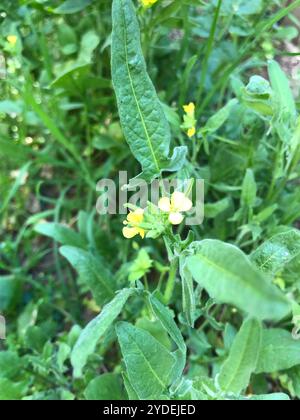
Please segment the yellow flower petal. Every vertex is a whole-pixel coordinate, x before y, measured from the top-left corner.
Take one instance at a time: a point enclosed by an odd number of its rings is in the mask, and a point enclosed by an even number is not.
[[[161,211],[168,213],[171,211],[171,203],[169,198],[168,197],[164,197],[159,200],[158,206]]]
[[[144,229],[140,228],[137,228],[138,232],[138,233],[141,237],[143,240],[145,237],[145,233],[146,233]]]
[[[7,37],[7,41],[13,46],[15,46],[17,42],[17,38],[18,39],[16,35],[10,35]]]
[[[188,114],[191,115],[193,115],[195,111],[195,104],[191,102],[190,104],[183,106],[184,111]]]
[[[155,4],[158,0],[141,0],[142,5],[145,7],[150,7]]]
[[[192,138],[196,133],[196,129],[197,128],[193,127],[189,129],[188,128],[187,134],[189,138]]]
[[[134,237],[139,234],[139,230],[138,228],[134,228],[124,227],[123,229],[123,233],[124,237],[128,239],[132,239]]]
[[[137,225],[141,223],[142,223],[144,216],[144,210],[142,209],[138,209],[134,211],[129,213],[127,217],[127,221],[132,224]]]
[[[170,223],[173,225],[177,225],[181,224],[184,218],[184,216],[180,213],[170,213],[169,218]]]
[[[181,211],[183,212],[187,212],[191,210],[193,206],[193,204],[191,200],[188,198],[186,196],[182,204]]]
[[[182,204],[185,198],[185,194],[181,192],[177,191],[176,191],[172,194],[171,199],[171,203],[172,209],[177,211],[181,211]]]

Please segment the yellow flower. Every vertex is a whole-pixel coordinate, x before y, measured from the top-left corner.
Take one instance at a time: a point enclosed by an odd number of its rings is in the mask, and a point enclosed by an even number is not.
[[[140,0],[143,6],[146,7],[150,7],[155,4],[158,0]]]
[[[189,138],[192,138],[196,133],[196,128],[195,109],[195,104],[192,102],[187,105],[184,105],[183,108],[185,112],[184,119],[184,123],[182,127],[186,132]]]
[[[158,207],[162,212],[169,213],[169,222],[173,225],[178,225],[183,222],[184,217],[181,213],[191,210],[193,204],[191,200],[186,197],[184,193],[176,191],[172,194],[171,199],[164,197],[159,200]]]
[[[134,211],[129,213],[126,222],[125,220],[123,224],[127,226],[123,228],[123,234],[125,238],[130,239],[131,239],[137,235],[140,235],[143,239],[145,236],[145,230],[140,227],[140,225],[143,221],[144,217],[144,210],[142,209],[137,209]]]
[[[196,133],[196,129],[197,128],[193,127],[189,129],[188,128],[187,134],[189,138],[192,138]]]
[[[8,41],[10,45],[15,46],[17,42],[18,39],[16,35],[10,35],[7,37],[7,41]]]
[[[195,104],[191,102],[190,104],[183,106],[183,108],[186,114],[193,115],[194,115],[195,111]]]

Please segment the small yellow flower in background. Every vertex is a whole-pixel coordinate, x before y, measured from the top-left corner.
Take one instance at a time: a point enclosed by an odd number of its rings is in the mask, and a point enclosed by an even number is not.
[[[143,6],[146,7],[150,7],[155,4],[158,0],[140,0]]]
[[[184,217],[182,213],[191,210],[193,205],[191,199],[187,198],[185,194],[177,191],[172,194],[171,199],[164,197],[159,200],[158,206],[161,211],[165,213],[169,213],[169,222],[173,225],[178,225],[183,222]]]
[[[183,108],[186,114],[188,114],[192,116],[194,116],[195,110],[195,105],[194,103],[190,103],[190,104],[183,106]]]
[[[196,128],[195,109],[195,104],[191,102],[187,105],[184,105],[183,108],[185,112],[183,125],[181,126],[186,132],[189,138],[192,138],[196,133]]]
[[[7,40],[11,46],[15,46],[17,42],[18,39],[16,35],[9,35],[7,38]]]
[[[189,138],[192,138],[196,133],[196,129],[197,128],[193,127],[189,129],[188,128],[187,134]]]
[[[123,224],[127,226],[123,228],[123,234],[125,238],[130,239],[131,239],[136,236],[139,235],[143,238],[145,237],[145,230],[140,227],[140,224],[143,222],[144,218],[144,210],[139,208],[129,213],[126,222],[125,220]]]

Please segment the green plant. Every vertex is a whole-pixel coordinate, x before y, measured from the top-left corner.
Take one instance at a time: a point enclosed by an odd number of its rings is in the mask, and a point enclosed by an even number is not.
[[[105,1],[67,1],[63,3],[30,1],[18,8],[5,1],[3,7],[7,17],[1,27],[9,71],[3,85],[0,126],[3,161],[0,209],[2,230],[6,233],[0,247],[0,309],[7,317],[9,335],[0,354],[0,399],[48,399],[283,400],[300,397],[299,274],[300,235],[297,225],[299,218],[299,174],[300,152],[298,105],[290,88],[288,77],[275,59],[282,45],[280,35],[282,20],[300,6],[300,2],[223,0],[206,3],[194,0],[150,1],[114,0],[112,6],[112,34],[110,38],[111,4]],[[123,217],[95,214],[96,182],[103,177],[116,179],[118,170],[128,170],[134,183],[166,179],[205,179],[205,219],[202,225],[186,227],[183,221],[192,204],[188,197],[196,186],[192,183],[171,195],[162,189],[158,205],[150,201],[145,209],[130,205],[124,228]],[[77,25],[76,13],[81,13],[82,21]],[[273,40],[268,48],[258,45]]]

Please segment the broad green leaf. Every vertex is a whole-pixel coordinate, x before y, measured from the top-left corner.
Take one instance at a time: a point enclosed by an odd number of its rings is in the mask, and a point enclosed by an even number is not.
[[[74,93],[78,94],[78,87],[82,89],[82,80],[88,76],[90,72],[91,64],[89,63],[82,63],[82,62],[74,65],[66,70],[62,73],[54,80],[50,86],[52,88],[62,88]]]
[[[171,137],[169,124],[164,114],[163,108],[158,98],[154,87],[148,75],[140,41],[140,31],[134,7],[131,0],[113,0],[112,65],[112,77],[117,99],[120,117],[125,136],[133,154],[143,168],[143,175],[148,181],[157,176],[164,170],[177,171],[184,163],[186,151],[185,147],[175,149],[173,158],[169,160],[170,144]]]
[[[294,259],[300,256],[300,232],[295,229],[278,234],[265,242],[251,254],[250,258],[261,270],[272,275],[273,275],[284,270],[285,266],[291,262]]]
[[[218,380],[221,389],[226,392],[232,392],[238,394],[245,389],[246,389],[249,384],[251,375],[255,371],[259,354],[262,332],[262,327],[260,322],[254,319],[250,319],[245,321],[240,330],[236,336],[230,351],[229,356],[222,367]]]
[[[254,266],[243,252],[234,246],[217,240],[204,240],[204,241],[192,244],[191,248],[196,255],[187,258],[187,266],[191,272],[194,278],[200,285],[206,289],[210,296],[219,302],[233,305],[246,312],[252,316],[261,319],[272,319],[277,320],[283,318],[291,312],[291,306],[289,302],[282,292],[274,286],[270,284],[267,278]]]
[[[176,360],[173,354],[171,353],[147,332],[133,326],[125,322],[122,322],[116,325],[116,330],[125,364],[129,381],[134,390],[140,399],[154,399],[160,397],[170,384]]]
[[[122,388],[122,381],[120,376],[116,374],[112,373],[108,373],[98,376],[90,382],[87,387],[84,393],[86,400],[93,401],[109,400],[113,401],[120,400],[125,400],[124,394]]]
[[[78,273],[82,282],[87,285],[92,292],[95,299],[98,305],[103,306],[101,305],[113,297],[115,291],[116,291],[114,278],[108,270],[100,257],[96,257],[90,253],[82,249],[71,246],[64,246],[60,248],[60,253],[65,257]]]
[[[191,327],[194,327],[195,317],[196,306],[194,289],[193,280],[192,276],[186,265],[186,258],[183,256],[181,256],[179,262],[180,260],[180,273],[182,284],[182,300],[183,312],[185,315],[187,321]]]
[[[183,371],[186,363],[186,346],[182,336],[181,332],[175,322],[171,312],[169,308],[165,306],[157,299],[153,296],[149,296],[149,301],[154,314],[161,323],[164,328],[178,347],[178,350],[174,352],[174,356],[176,357],[177,361],[175,368],[174,366],[173,379],[174,381],[181,377]]]
[[[28,387],[27,383],[23,382],[13,382],[8,379],[4,378],[0,378],[0,401],[19,400],[23,399],[22,398],[25,394]]]
[[[293,338],[291,332],[281,329],[270,329],[263,331],[262,342],[256,373],[271,373],[292,368],[293,366],[300,365],[300,341]]]
[[[35,231],[40,234],[47,236],[62,244],[76,247],[81,248],[85,248],[87,244],[84,237],[68,227],[57,223],[40,223],[35,226]]]
[[[292,92],[289,84],[289,80],[277,62],[273,60],[270,60],[268,66],[268,70],[271,83],[273,89],[276,95],[279,102],[279,105],[282,113],[288,112],[291,117],[295,118],[296,114],[296,107]]]
[[[85,366],[89,356],[94,352],[98,342],[118,316],[122,310],[129,297],[134,293],[134,289],[124,289],[118,293],[112,301],[103,308],[102,312],[87,325],[80,334],[79,338],[74,347],[71,356],[71,362],[74,369],[74,377],[81,377],[83,368]]]
[[[92,4],[93,0],[65,0],[60,6],[55,9],[54,10],[55,13],[60,14],[71,14],[79,12],[83,10],[88,6]]]
[[[123,379],[125,388],[128,395],[128,399],[131,400],[139,400],[139,398],[137,394],[133,388],[126,374],[124,372],[123,374]]]
[[[9,379],[13,379],[14,377],[20,373],[20,370],[22,366],[22,362],[17,353],[10,351],[0,351],[0,377],[4,377]]]

